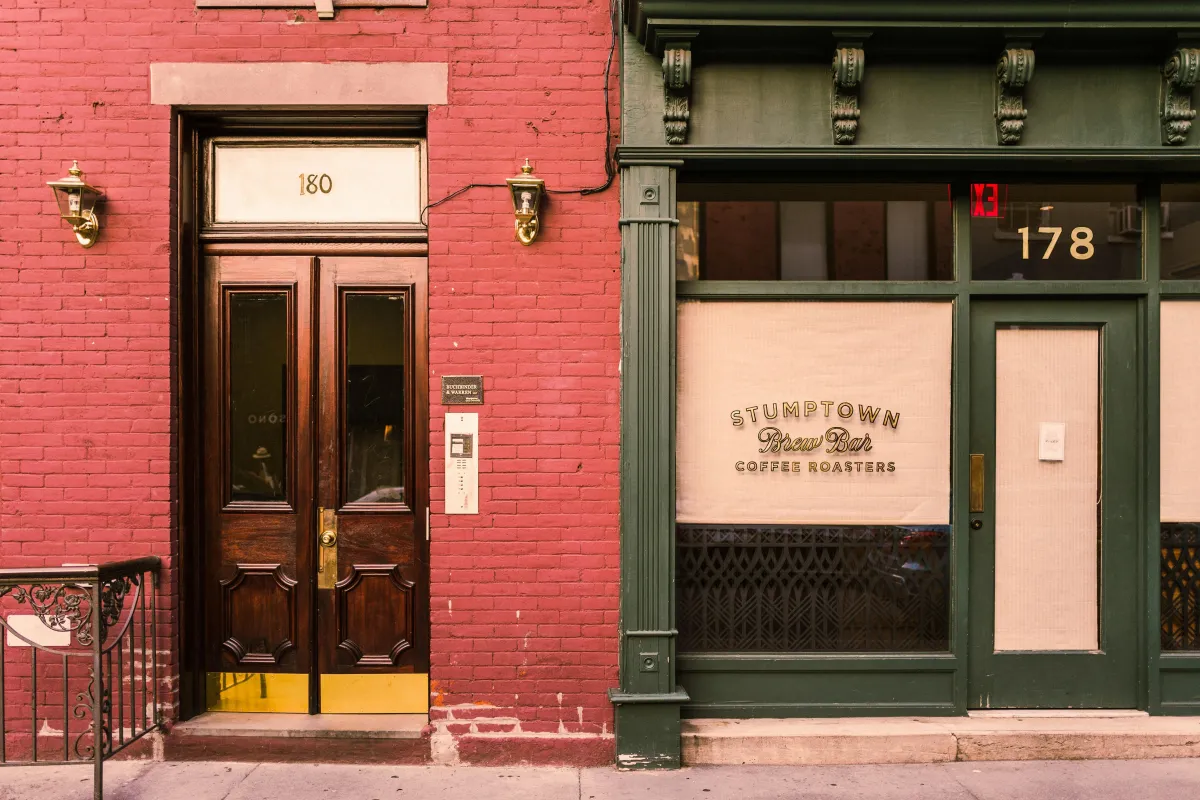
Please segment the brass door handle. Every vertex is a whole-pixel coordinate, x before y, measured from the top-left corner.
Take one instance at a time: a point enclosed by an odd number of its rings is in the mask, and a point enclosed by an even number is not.
[[[337,538],[334,530],[325,530],[320,537],[320,544],[324,547],[329,548],[335,546]]]

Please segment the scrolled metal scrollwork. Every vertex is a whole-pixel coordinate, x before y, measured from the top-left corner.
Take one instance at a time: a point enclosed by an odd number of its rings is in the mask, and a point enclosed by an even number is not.
[[[95,677],[94,670],[89,666],[88,676],[89,680],[87,690],[76,693],[76,702],[72,710],[73,719],[82,720],[91,715],[94,699]],[[94,718],[85,729],[79,733],[75,740],[73,748],[76,756],[87,761],[92,758],[95,752],[93,744],[84,742],[87,736],[94,733],[95,725]],[[90,742],[96,741],[94,735]]]
[[[73,747],[76,756],[88,761],[94,757],[96,741],[100,743],[102,756],[106,756],[112,752],[112,735],[109,721],[111,713],[112,694],[108,687],[101,685],[101,712],[98,726],[96,718],[91,719],[87,727],[76,736]],[[96,677],[94,670],[89,666],[88,675],[89,679],[87,690],[76,693],[76,702],[72,710],[73,719],[82,720],[92,714],[95,699]],[[97,726],[100,732],[97,737]]]
[[[101,640],[104,641],[108,630],[120,619],[124,606],[125,599],[132,589],[140,585],[140,577],[135,575],[115,578],[102,582],[100,586]]]
[[[81,587],[61,584],[32,584],[28,586],[0,586],[0,597],[10,596],[18,603],[26,604],[46,627],[59,632],[74,633],[79,644],[86,647],[92,643],[92,628],[90,602],[87,590]]]

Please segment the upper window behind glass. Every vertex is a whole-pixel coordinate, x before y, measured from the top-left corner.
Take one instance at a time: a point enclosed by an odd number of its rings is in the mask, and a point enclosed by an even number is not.
[[[977,280],[1112,280],[1141,278],[1141,211],[1134,186],[1065,185],[1022,185],[973,182],[970,187],[971,233],[971,276]]]
[[[1200,184],[1162,185],[1160,272],[1161,279],[1200,279]]]
[[[789,185],[785,186],[681,185],[679,189],[676,268],[678,280],[889,280],[916,281],[953,279],[953,230],[947,185]]]

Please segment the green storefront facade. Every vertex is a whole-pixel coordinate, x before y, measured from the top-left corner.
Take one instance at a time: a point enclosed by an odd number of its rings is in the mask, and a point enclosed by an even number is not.
[[[1200,441],[1191,398],[1200,394],[1200,358],[1191,361],[1191,334],[1200,332],[1200,134],[1193,129],[1192,93],[1200,73],[1200,7],[1185,2],[857,2],[626,0],[622,50],[621,147],[623,302],[621,679],[613,692],[619,766],[678,767],[681,719],[692,717],[935,716],[986,708],[1121,708],[1182,715],[1200,713],[1200,507],[1200,474],[1189,446]]]

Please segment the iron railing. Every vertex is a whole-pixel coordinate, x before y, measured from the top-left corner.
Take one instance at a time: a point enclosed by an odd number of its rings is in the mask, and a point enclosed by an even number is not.
[[[156,591],[160,560],[155,556],[99,565],[0,570],[0,766],[93,763],[95,799],[103,798],[102,766],[105,760],[160,726]]]

